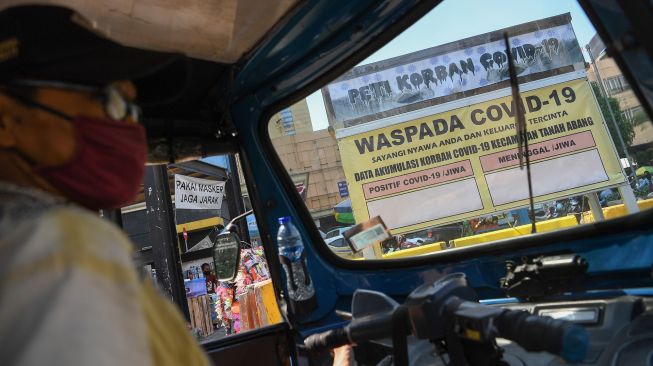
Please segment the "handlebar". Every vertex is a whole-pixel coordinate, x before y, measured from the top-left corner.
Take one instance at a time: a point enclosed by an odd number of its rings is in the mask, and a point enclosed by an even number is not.
[[[545,351],[559,356],[569,362],[579,362],[583,360],[588,346],[588,337],[585,329],[580,326],[568,321],[533,315],[525,311],[504,310],[493,320],[498,336],[514,341],[528,351],[533,352]],[[305,339],[304,343],[308,352],[319,352],[353,343],[349,335],[349,327],[343,327],[311,335]],[[361,339],[356,341],[361,342],[366,340]]]
[[[304,342],[306,349],[310,352],[315,353],[338,347],[352,343],[348,336],[346,328],[337,328],[325,332],[313,334],[305,339]]]
[[[588,335],[584,328],[569,321],[534,315],[526,311],[504,309],[478,303],[475,292],[468,286],[464,273],[452,273],[434,282],[424,284],[413,290],[403,305],[398,304],[384,294],[367,290],[360,290],[355,293],[352,302],[352,320],[347,326],[308,336],[304,343],[308,352],[316,352],[349,344],[353,344],[392,337],[396,360],[401,360],[400,364],[407,364],[408,355],[405,346],[406,336],[410,334],[419,339],[426,339],[437,344],[443,341],[449,346],[448,353],[454,365],[465,364],[466,350],[474,354],[486,352],[492,356],[502,357],[495,343],[495,337],[507,338],[522,346],[525,350],[533,352],[545,351],[559,356],[569,362],[579,362],[584,359],[588,346]],[[475,357],[473,364],[482,364],[482,357]]]
[[[505,310],[494,320],[494,324],[500,337],[514,341],[528,351],[533,352],[546,351],[558,355],[569,362],[579,362],[583,360],[588,346],[588,335],[584,328],[569,321],[534,315],[524,311]]]

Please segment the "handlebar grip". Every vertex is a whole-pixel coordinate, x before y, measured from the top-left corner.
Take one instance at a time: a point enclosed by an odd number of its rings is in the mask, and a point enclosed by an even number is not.
[[[344,328],[339,328],[328,331],[314,334],[306,338],[304,342],[306,349],[310,352],[317,352],[342,346],[350,343],[350,341],[346,331]]]
[[[495,319],[495,324],[500,336],[516,342],[526,350],[534,352],[541,351],[546,351],[560,356],[568,362],[580,362],[586,357],[589,340],[585,328],[568,321],[533,315],[525,311],[507,310]]]

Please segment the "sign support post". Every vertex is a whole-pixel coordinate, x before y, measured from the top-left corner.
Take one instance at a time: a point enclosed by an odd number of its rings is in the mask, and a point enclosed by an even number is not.
[[[640,211],[637,202],[637,200],[630,185],[628,184],[624,184],[620,186],[619,185],[618,189],[628,213],[636,213]]]
[[[594,220],[594,222],[601,221],[605,220],[603,213],[603,212],[597,192],[592,192],[586,195],[586,197],[587,197]]]

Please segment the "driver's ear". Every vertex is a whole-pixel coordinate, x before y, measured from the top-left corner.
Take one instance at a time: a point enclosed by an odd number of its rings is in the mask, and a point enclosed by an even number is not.
[[[0,92],[0,148],[11,148],[15,147],[17,143],[16,134],[16,124],[20,123],[21,121],[20,115],[16,114],[22,112],[21,108],[15,101],[4,94]]]
[[[7,112],[0,111],[0,148],[10,148],[15,147],[16,143],[16,138],[14,128],[16,123],[16,117]]]

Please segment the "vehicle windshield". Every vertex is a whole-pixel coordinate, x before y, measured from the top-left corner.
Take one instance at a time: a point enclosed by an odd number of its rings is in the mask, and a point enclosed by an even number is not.
[[[558,230],[630,214],[653,206],[653,189],[653,127],[643,108],[582,9],[575,1],[516,1],[446,0],[376,53],[305,99],[276,113],[270,120],[268,132],[275,149],[319,229],[326,234],[325,243],[336,254],[347,259],[386,259],[423,255],[542,232]],[[364,223],[378,215],[390,238],[370,241],[365,248],[331,243],[336,236],[347,243],[347,230],[335,229]],[[511,85],[509,57],[512,63],[521,103],[516,103]],[[516,123],[522,105],[524,125]]]

